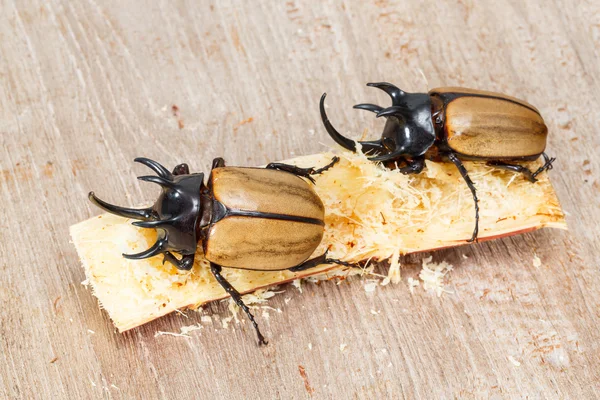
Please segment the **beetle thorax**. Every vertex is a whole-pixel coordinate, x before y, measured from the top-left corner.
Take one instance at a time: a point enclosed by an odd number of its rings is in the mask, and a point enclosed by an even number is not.
[[[431,115],[431,102],[428,95],[419,93],[413,94],[406,93],[397,100],[398,105],[389,108],[394,110],[387,115],[387,121],[382,136],[383,143],[388,151],[396,156],[404,155],[407,156],[419,156],[424,154],[433,144],[435,140],[435,133]]]

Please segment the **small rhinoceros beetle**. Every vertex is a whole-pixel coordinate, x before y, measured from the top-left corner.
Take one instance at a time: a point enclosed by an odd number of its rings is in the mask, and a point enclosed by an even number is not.
[[[167,261],[183,270],[191,270],[199,242],[205,257],[210,263],[211,271],[219,283],[247,315],[255,328],[260,344],[267,344],[252,314],[242,300],[240,293],[220,274],[223,267],[265,271],[289,270],[302,271],[323,264],[333,263],[352,266],[348,263],[327,257],[327,253],[315,258],[308,259],[321,242],[324,232],[324,205],[315,191],[302,177],[314,183],[313,175],[323,173],[340,160],[335,156],[332,162],[320,169],[299,167],[280,163],[272,163],[263,168],[226,167],[223,158],[216,158],[213,162],[211,173],[205,185],[203,173],[190,173],[187,164],[180,164],[171,172],[157,162],[146,158],[138,158],[134,160],[152,169],[158,176],[142,176],[137,179],[158,184],[163,188],[154,206],[144,209],[129,209],[109,204],[89,193],[89,201],[106,211],[127,218],[140,219],[132,224],[139,227],[158,229],[158,238],[155,244],[145,251],[135,254],[123,254],[124,258],[139,260],[163,254],[163,263]],[[176,258],[173,253],[180,253],[181,259]]]
[[[531,182],[537,182],[536,176],[551,168],[555,158],[549,158],[544,152],[546,146],[547,128],[538,110],[526,102],[503,94],[456,87],[437,88],[425,93],[407,93],[387,82],[366,84],[384,91],[392,98],[392,106],[385,108],[372,104],[357,104],[354,108],[374,112],[378,118],[384,116],[387,120],[380,140],[359,141],[363,152],[371,156],[370,161],[400,164],[399,170],[405,174],[420,173],[425,165],[424,159],[436,161],[450,161],[456,166],[471,192],[475,203],[475,227],[469,242],[476,241],[478,234],[479,210],[476,190],[461,160],[486,161],[488,165],[503,169],[521,173]],[[340,134],[331,124],[326,114],[324,103],[326,94],[322,94],[320,105],[321,118],[328,133],[339,145],[356,152],[356,143]],[[537,160],[541,154],[546,162],[534,172],[523,166],[508,162]]]

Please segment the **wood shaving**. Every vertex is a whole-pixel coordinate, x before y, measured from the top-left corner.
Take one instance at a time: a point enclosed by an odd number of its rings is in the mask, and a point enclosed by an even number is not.
[[[508,356],[508,359],[514,366],[518,367],[522,364],[512,356]]]
[[[536,255],[538,254],[534,254],[532,265],[536,268],[539,268],[542,264],[541,259]]]
[[[453,293],[444,288],[444,278],[448,272],[449,272],[453,269],[452,265],[444,261],[437,263],[432,263],[432,256],[422,259],[422,269],[419,275],[419,277],[423,283],[424,291],[433,292],[439,297],[444,293]]]

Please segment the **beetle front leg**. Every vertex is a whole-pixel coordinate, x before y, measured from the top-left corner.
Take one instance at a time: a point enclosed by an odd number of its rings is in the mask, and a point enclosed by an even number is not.
[[[169,262],[181,270],[191,270],[193,266],[194,262],[195,255],[187,255],[183,256],[181,260],[178,260],[173,254],[168,251],[164,251],[163,265],[165,262]]]
[[[403,174],[416,174],[421,173],[425,166],[425,161],[424,156],[420,156],[420,157],[413,158],[412,160],[408,161],[406,166],[399,168],[399,171]]]
[[[240,294],[221,274],[222,267],[218,265],[211,262],[210,265],[211,271],[215,277],[217,281],[225,290],[231,297],[234,301],[246,314],[250,320],[254,327],[258,337],[259,345],[267,345],[268,343],[264,338],[259,329],[258,325],[248,307],[243,301]]]
[[[451,162],[452,161],[459,171],[461,175],[465,181],[470,190],[472,194],[475,205],[475,227],[471,239],[468,240],[468,242],[477,242],[478,233],[479,215],[479,211],[478,200],[474,184],[470,178],[466,169],[460,160],[456,156],[454,153],[448,153],[447,155]]]
[[[331,162],[322,168],[316,169],[313,167],[306,168],[302,168],[292,165],[281,163],[270,163],[265,167],[268,169],[274,169],[284,171],[309,179],[314,185],[315,181],[311,175],[321,174],[321,173],[326,171],[335,165],[340,160],[338,156],[334,156]]]

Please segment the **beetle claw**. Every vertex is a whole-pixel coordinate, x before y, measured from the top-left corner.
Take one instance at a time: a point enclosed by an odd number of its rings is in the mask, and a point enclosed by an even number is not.
[[[532,174],[532,178],[536,180],[537,182],[536,176],[545,171],[550,170],[553,168],[553,163],[556,159],[555,157],[549,158],[544,152],[543,154],[545,162],[545,163],[533,173]]]

